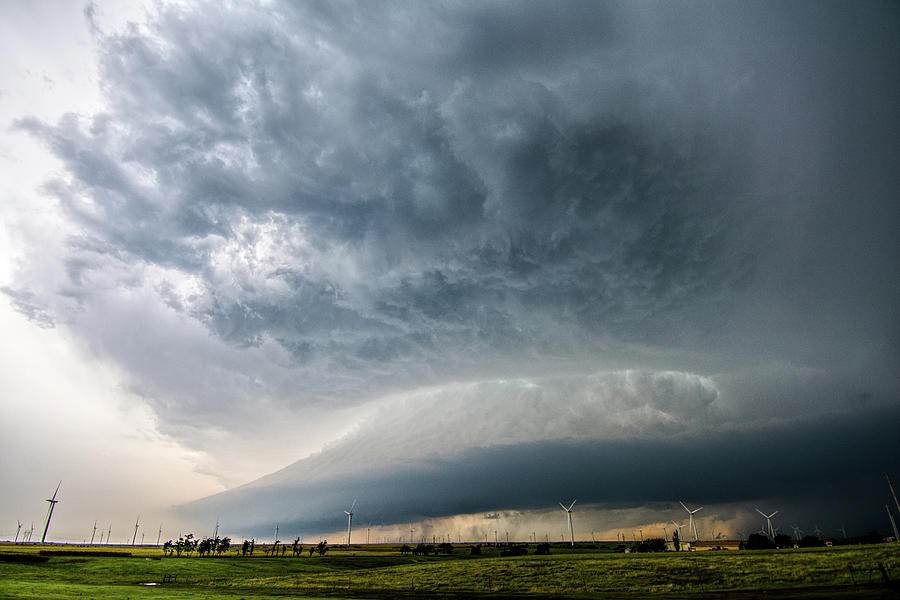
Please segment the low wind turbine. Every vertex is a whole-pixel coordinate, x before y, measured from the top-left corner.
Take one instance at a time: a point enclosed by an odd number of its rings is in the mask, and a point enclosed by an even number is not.
[[[351,533],[353,510],[357,501],[355,498],[349,509],[344,511],[348,518],[348,526],[347,543],[347,547],[351,546],[350,545],[351,537]]]
[[[689,516],[689,521],[690,529],[693,533],[694,537],[694,541],[699,541],[699,537],[694,520],[694,514],[699,511],[703,509],[703,507],[700,507],[693,510],[688,509],[683,502],[679,501],[682,507],[688,512]]]
[[[93,545],[96,532],[97,528],[97,524],[96,519],[94,524],[91,538],[90,545]]]
[[[568,508],[559,502],[560,507],[566,512],[568,525],[570,536],[570,541],[572,546],[574,546],[574,534],[572,518],[572,510],[574,505],[577,501],[577,499],[572,501]]]
[[[56,503],[59,502],[56,498],[59,488],[61,485],[61,481],[60,481],[51,499],[45,499],[50,505],[46,522],[44,531],[42,537],[41,543],[44,543],[49,527],[52,516],[52,513]]]
[[[21,521],[17,519],[17,531],[14,543],[17,543],[19,534],[21,530],[22,526],[22,525]]]
[[[767,515],[761,511],[756,507],[756,511],[766,519],[768,532],[769,537],[774,541],[775,535],[774,530],[771,522],[771,518],[775,516],[779,511],[774,511],[771,515]]]

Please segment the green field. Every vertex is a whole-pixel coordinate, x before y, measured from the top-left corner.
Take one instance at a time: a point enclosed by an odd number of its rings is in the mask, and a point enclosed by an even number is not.
[[[606,549],[554,547],[550,556],[499,557],[499,551],[488,548],[482,557],[472,557],[465,545],[457,546],[453,555],[433,557],[402,556],[396,546],[332,547],[325,556],[266,557],[259,546],[253,558],[239,558],[233,551],[222,557],[163,557],[159,548],[56,546],[0,544],[0,599],[68,600],[73,598],[187,600],[289,598],[391,598],[395,597],[472,598],[491,596],[543,598],[638,598],[652,595],[673,598],[755,597],[764,589],[768,597],[789,598],[861,597],[895,598],[900,589],[884,583],[885,573],[892,582],[900,581],[900,545],[890,544],[779,551],[721,551],[623,555]],[[92,556],[52,556],[44,562],[26,562],[43,550],[99,550],[134,552],[132,557]]]

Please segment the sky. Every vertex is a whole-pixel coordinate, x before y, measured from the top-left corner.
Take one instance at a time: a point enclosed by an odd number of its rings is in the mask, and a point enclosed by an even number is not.
[[[90,2],[0,2],[0,295],[0,540],[43,528],[48,497],[62,480],[48,540],[81,541],[104,528],[114,541],[221,532],[250,538],[338,536],[355,499],[355,525],[381,540],[413,537],[559,539],[567,524],[557,503],[574,500],[576,538],[669,534],[694,506],[703,537],[748,535],[764,525],[756,510],[779,511],[780,529],[888,533],[886,471],[900,475],[900,271],[900,202],[900,10],[891,2]]]

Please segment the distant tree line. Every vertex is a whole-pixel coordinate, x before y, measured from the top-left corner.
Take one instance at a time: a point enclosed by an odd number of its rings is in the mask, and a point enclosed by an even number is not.
[[[177,543],[170,539],[163,544],[163,551],[165,556],[176,556],[180,557],[183,555],[190,556],[196,551],[199,556],[220,556],[229,550],[231,545],[231,541],[229,537],[217,538],[205,538],[202,540],[195,539],[192,533],[178,538]]]

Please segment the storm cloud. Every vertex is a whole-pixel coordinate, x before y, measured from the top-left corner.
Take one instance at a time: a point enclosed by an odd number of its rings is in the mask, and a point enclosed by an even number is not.
[[[653,480],[664,481],[669,467],[652,456],[711,463],[678,479],[688,486],[727,478],[731,463],[760,474],[755,443],[773,454],[788,451],[786,423],[798,423],[805,441],[821,418],[836,436],[843,413],[853,415],[843,441],[868,440],[846,459],[869,462],[884,449],[871,438],[885,435],[896,467],[896,436],[880,428],[884,413],[897,407],[899,206],[895,199],[900,179],[900,18],[894,5],[879,3],[516,3],[275,3],[159,5],[127,29],[104,32],[93,21],[105,110],[49,122],[23,115],[13,126],[42,140],[64,168],[43,190],[56,199],[68,229],[56,248],[22,265],[15,285],[3,289],[17,308],[40,325],[64,324],[123,368],[165,432],[190,447],[212,452],[224,435],[262,437],[275,420],[301,436],[312,411],[361,411],[352,436],[274,476],[301,479],[309,530],[332,523],[321,508],[351,487],[348,478],[308,477],[323,460],[340,474],[368,464],[386,469],[365,482],[387,519],[521,507],[525,500],[484,487],[534,463],[532,478],[550,478],[552,465],[526,458],[544,455],[598,461],[597,469],[651,469]],[[628,479],[609,502],[657,501],[685,489],[672,482],[655,489]],[[397,505],[391,490],[425,488],[441,491]],[[824,464],[815,452],[800,452],[790,468]],[[557,500],[514,487],[531,498],[528,509]],[[417,421],[387,418],[399,405]],[[722,502],[753,492],[738,486]]]

